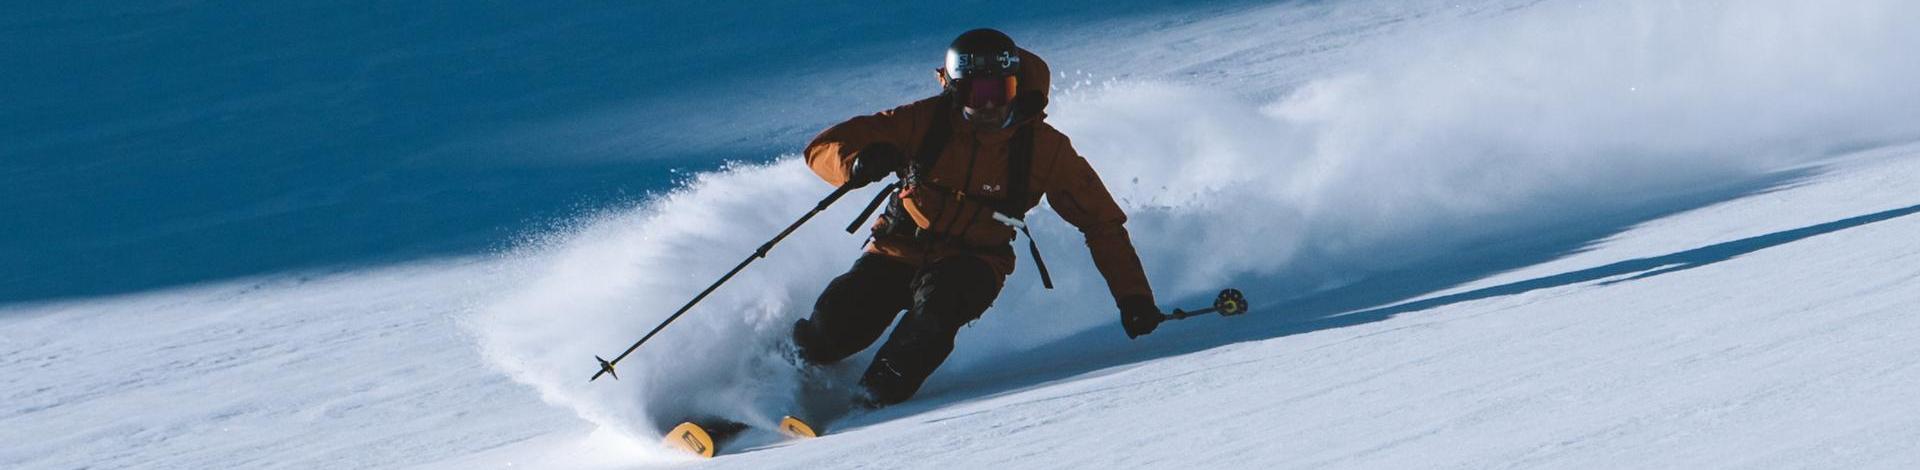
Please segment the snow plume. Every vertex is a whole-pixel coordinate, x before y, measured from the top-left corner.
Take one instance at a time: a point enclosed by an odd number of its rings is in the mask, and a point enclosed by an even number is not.
[[[1899,19],[1920,17],[1920,9],[1904,2],[1707,2],[1639,1],[1553,4],[1481,22],[1454,24],[1406,37],[1349,73],[1315,79],[1278,102],[1260,107],[1211,90],[1152,83],[1112,86],[1088,99],[1060,103],[1051,122],[1065,130],[1106,175],[1115,194],[1131,202],[1146,244],[1149,259],[1163,285],[1198,289],[1235,274],[1296,269],[1299,257],[1364,272],[1451,249],[1459,240],[1578,220],[1584,214],[1779,167],[1783,163],[1920,135],[1920,88],[1911,79],[1920,68],[1907,50],[1920,36]],[[1234,221],[1215,231],[1213,221]]]
[[[1163,305],[1194,305],[1228,282],[1251,282],[1256,303],[1298,297],[1456,253],[1516,241],[1541,230],[1586,229],[1675,197],[1751,179],[1787,166],[1861,147],[1920,138],[1920,67],[1907,50],[1920,36],[1900,19],[1920,17],[1920,8],[1901,2],[1702,2],[1632,1],[1554,3],[1483,20],[1445,24],[1396,37],[1349,71],[1315,78],[1272,104],[1249,101],[1221,91],[1171,83],[1121,82],[1074,91],[1055,103],[1049,121],[1073,138],[1132,216],[1129,226]],[[1034,224],[1064,290],[1043,294],[1031,279],[1012,279],[1001,303],[1041,313],[1001,322],[991,314],[963,336],[1017,351],[1092,328],[1116,328],[1099,279],[1078,249],[1077,232],[1046,215]],[[975,358],[986,366],[1003,358],[959,356],[961,368]]]
[[[1050,122],[1065,131],[1135,217],[1130,226],[1164,304],[1197,300],[1231,279],[1264,279],[1256,294],[1271,298],[1301,295],[1493,240],[1547,228],[1586,223],[1591,217],[1857,147],[1920,137],[1920,66],[1907,51],[1920,37],[1901,20],[1920,17],[1912,2],[1647,1],[1548,3],[1498,16],[1378,38],[1389,46],[1343,73],[1314,77],[1276,103],[1254,103],[1227,92],[1142,80],[1078,92],[1056,103]],[[600,425],[640,439],[658,434],[655,427],[686,413],[712,412],[763,420],[782,407],[795,380],[778,351],[793,320],[805,316],[824,283],[850,266],[862,237],[839,231],[874,189],[856,192],[793,236],[621,364],[621,380],[587,383],[594,355],[612,357],[809,207],[829,190],[791,156],[769,164],[714,172],[630,212],[600,216],[526,249],[526,284],[486,309],[471,323],[490,357],[508,373]],[[1025,260],[994,309],[962,334],[961,347],[935,382],[966,375],[985,360],[1096,328],[1118,329],[1102,282],[1071,229],[1050,214],[1036,213],[1034,225],[1061,289],[1042,292]]]
[[[791,157],[772,164],[738,167],[699,176],[686,187],[630,212],[605,215],[531,246],[519,264],[528,283],[485,310],[469,325],[479,336],[487,355],[514,378],[538,388],[548,402],[572,408],[591,421],[637,439],[655,435],[678,419],[695,414],[716,414],[770,425],[780,417],[760,412],[785,408],[797,379],[780,351],[792,322],[806,311],[834,273],[850,265],[855,247],[864,240],[841,230],[875,189],[853,193],[798,231],[620,364],[618,381],[606,376],[589,385],[596,355],[611,359],[832,191]]]

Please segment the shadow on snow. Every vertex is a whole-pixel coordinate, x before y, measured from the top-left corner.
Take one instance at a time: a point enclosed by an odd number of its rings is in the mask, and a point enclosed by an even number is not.
[[[1026,351],[995,358],[995,371],[969,370],[942,383],[930,382],[928,392],[917,399],[848,423],[854,426],[906,416],[960,402],[1009,393],[1063,379],[1156,358],[1186,354],[1242,342],[1269,339],[1383,321],[1399,315],[1462,303],[1602,280],[1602,285],[1640,280],[1722,262],[1746,254],[1825,234],[1919,213],[1918,204],[1651,257],[1627,260],[1600,266],[1413,301],[1406,301],[1500,273],[1579,253],[1642,222],[1720,202],[1791,187],[1816,174],[1818,170],[1797,170],[1774,174],[1725,188],[1707,191],[1632,210],[1583,226],[1530,236],[1531,240],[1502,240],[1499,244],[1435,259],[1404,270],[1377,274],[1351,285],[1290,300],[1263,301],[1258,288],[1249,289],[1252,313],[1226,321],[1169,322],[1147,340],[1128,342],[1118,327],[1094,329]],[[1243,278],[1238,285],[1257,286],[1273,283],[1271,279]],[[1182,299],[1182,305],[1203,303],[1204,299]],[[1636,273],[1631,278],[1604,280]]]

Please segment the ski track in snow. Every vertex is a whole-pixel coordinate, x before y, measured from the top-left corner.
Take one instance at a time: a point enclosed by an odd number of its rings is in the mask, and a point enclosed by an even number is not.
[[[768,422],[784,408],[794,378],[766,353],[829,278],[851,261],[858,238],[837,231],[858,207],[837,205],[622,365],[622,380],[586,383],[592,356],[614,354],[827,191],[790,157],[708,173],[636,208],[594,214],[511,253],[312,276],[276,276],[105,298],[6,307],[0,326],[0,468],[309,468],[313,467],[610,468],[649,466],[844,468],[1330,468],[1912,468],[1920,465],[1920,375],[1911,306],[1919,299],[1920,161],[1920,93],[1902,47],[1917,36],[1887,18],[1914,17],[1915,7],[1886,1],[1824,7],[1780,0],[1716,6],[1670,2],[1355,2],[1226,7],[1016,31],[1059,71],[1050,121],[1069,133],[1123,201],[1164,306],[1192,305],[1226,282],[1246,288],[1257,308],[1251,316],[1174,321],[1143,341],[1126,342],[1073,229],[1044,214],[1034,222],[1062,288],[1042,293],[1024,261],[995,309],[961,335],[955,356],[915,401],[841,422],[828,437],[696,462],[657,447],[658,428],[683,413],[720,412]],[[925,84],[859,78],[882,94],[915,96]],[[846,380],[859,364],[830,371]]]

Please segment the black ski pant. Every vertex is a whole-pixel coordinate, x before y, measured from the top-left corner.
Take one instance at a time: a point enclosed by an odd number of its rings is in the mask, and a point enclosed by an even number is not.
[[[800,357],[812,364],[832,364],[863,350],[877,340],[903,309],[908,311],[878,352],[861,380],[875,405],[889,405],[909,399],[952,351],[956,334],[964,326],[979,317],[991,304],[1002,288],[1003,277],[978,257],[956,256],[933,261],[919,268],[907,263],[869,252],[857,260],[850,271],[834,279],[818,299],[810,318],[797,321],[792,335]]]

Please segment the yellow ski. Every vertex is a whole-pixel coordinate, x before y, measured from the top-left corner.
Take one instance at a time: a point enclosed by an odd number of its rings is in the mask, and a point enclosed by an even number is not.
[[[693,422],[683,422],[671,430],[662,441],[666,446],[682,450],[703,457],[710,458],[714,456],[717,447],[711,435],[701,426]]]
[[[741,434],[748,428],[747,424],[726,420],[713,419],[682,422],[667,433],[663,440],[665,446],[705,458],[711,458],[721,453],[729,441]],[[780,422],[777,430],[781,435],[791,439],[804,439],[817,437],[818,433],[813,426],[798,418],[786,415]]]
[[[792,416],[785,416],[781,421],[780,426],[780,430],[782,434],[790,438],[801,439],[813,438],[819,435],[812,426],[805,422]]]

